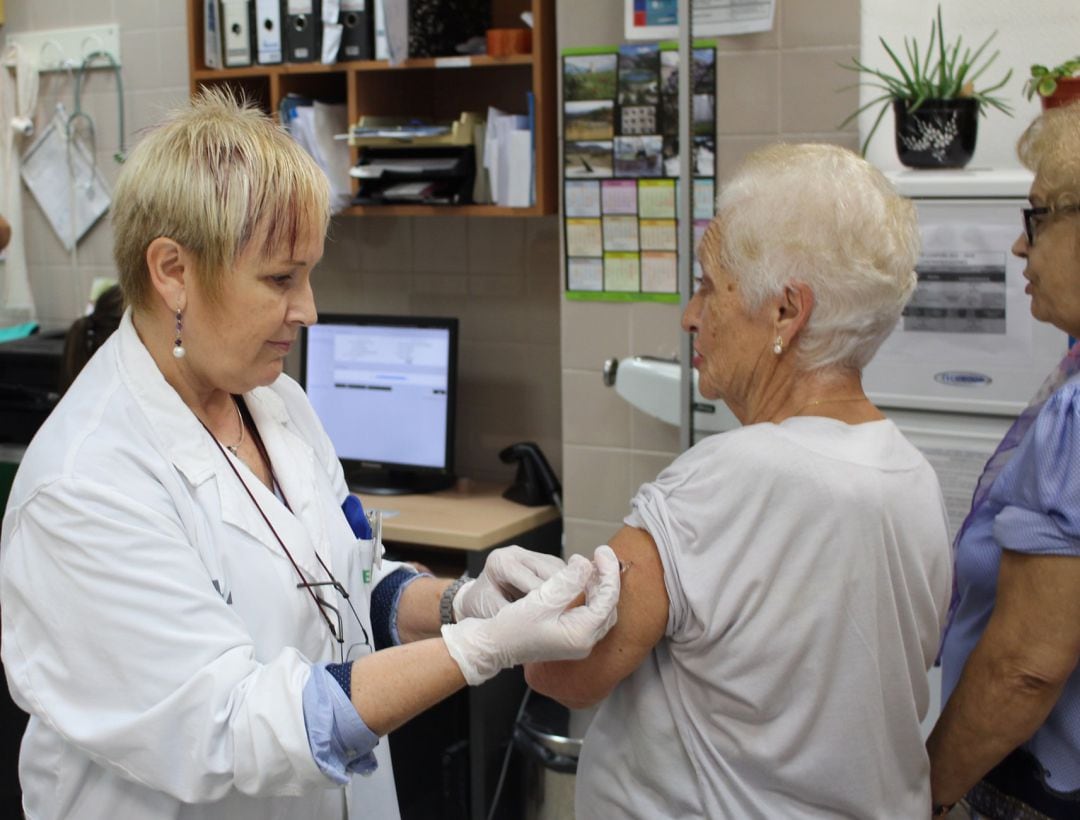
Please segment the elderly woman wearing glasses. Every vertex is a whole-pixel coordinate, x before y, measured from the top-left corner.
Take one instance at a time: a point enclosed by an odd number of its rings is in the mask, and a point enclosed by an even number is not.
[[[143,139],[125,166],[114,194],[115,253],[128,309],[117,331],[90,360],[27,450],[11,492],[0,544],[3,661],[13,698],[31,717],[21,749],[20,772],[27,815],[36,818],[395,818],[399,814],[384,734],[451,693],[523,661],[583,656],[612,624],[619,583],[617,560],[603,547],[593,563],[577,555],[570,563],[512,548],[494,553],[482,577],[462,586],[386,562],[365,585],[349,497],[339,462],[304,393],[281,369],[300,327],[316,321],[310,278],[322,252],[329,213],[327,180],[308,155],[266,117],[219,92],[206,92]]]
[[[527,666],[530,684],[574,707],[605,699],[586,735],[577,778],[577,808],[579,817],[786,818],[926,816],[930,808],[929,766],[919,727],[930,700],[927,672],[936,654],[949,596],[952,566],[939,481],[927,461],[871,403],[861,388],[861,371],[894,326],[914,288],[918,233],[914,205],[897,195],[878,171],[850,151],[828,145],[775,145],[753,154],[724,188],[699,249],[703,277],[683,316],[683,328],[692,333],[701,394],[724,399],[744,427],[703,439],[637,492],[624,527],[610,543],[625,564],[618,622],[586,660]]]
[[[941,813],[966,795],[973,814],[993,818],[1077,818],[1080,814],[1080,466],[1080,349],[1074,347],[1009,430],[979,479],[970,512],[957,538],[957,587],[954,611],[942,651],[943,693],[946,705],[929,741],[934,799]],[[1080,103],[1046,112],[1022,135],[1018,148],[1021,161],[1036,174],[1030,192],[1031,208],[1024,210],[1025,230],[1017,239],[1012,252],[1025,260],[1032,315],[1077,338],[1080,330]]]

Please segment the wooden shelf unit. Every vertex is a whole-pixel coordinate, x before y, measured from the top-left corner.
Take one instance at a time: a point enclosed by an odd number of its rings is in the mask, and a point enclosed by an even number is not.
[[[485,114],[489,105],[508,112],[526,113],[526,93],[533,91],[535,110],[535,144],[536,204],[525,209],[491,205],[372,205],[351,207],[344,212],[351,215],[414,216],[452,215],[504,217],[552,215],[558,211],[558,171],[554,0],[492,0],[492,25],[499,28],[520,25],[520,13],[533,12],[532,54],[498,58],[479,56],[411,59],[396,67],[384,61],[365,60],[336,63],[287,63],[223,69],[206,68],[203,56],[203,3],[199,0],[187,0],[190,91],[194,93],[203,86],[227,85],[240,89],[264,110],[276,116],[281,99],[292,92],[330,102],[347,104],[349,124],[355,124],[362,115],[431,117],[440,120],[454,120],[466,109]],[[357,149],[352,149],[352,161],[357,162]]]

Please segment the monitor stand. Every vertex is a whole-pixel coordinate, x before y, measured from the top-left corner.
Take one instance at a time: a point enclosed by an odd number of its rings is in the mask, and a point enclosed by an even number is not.
[[[457,479],[451,475],[436,475],[405,471],[390,470],[384,473],[366,473],[346,477],[350,491],[374,495],[395,495],[428,493],[451,488]]]

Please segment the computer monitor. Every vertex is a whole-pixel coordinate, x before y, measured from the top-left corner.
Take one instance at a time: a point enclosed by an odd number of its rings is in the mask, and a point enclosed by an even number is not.
[[[380,494],[426,492],[451,486],[454,481],[454,459],[457,345],[458,321],[454,318],[339,314],[319,316],[319,323],[303,331],[301,346],[302,360],[301,381],[340,458],[350,490]]]

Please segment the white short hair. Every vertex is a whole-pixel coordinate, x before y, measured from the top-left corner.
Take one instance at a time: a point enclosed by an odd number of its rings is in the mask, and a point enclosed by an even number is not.
[[[798,365],[805,370],[839,367],[862,370],[895,326],[917,283],[915,268],[920,246],[916,212],[911,200],[901,197],[879,171],[852,151],[828,144],[774,144],[750,154],[716,199],[719,240],[715,259],[734,277],[747,308],[753,312],[792,281],[804,282],[814,291],[814,308],[797,341]]]

